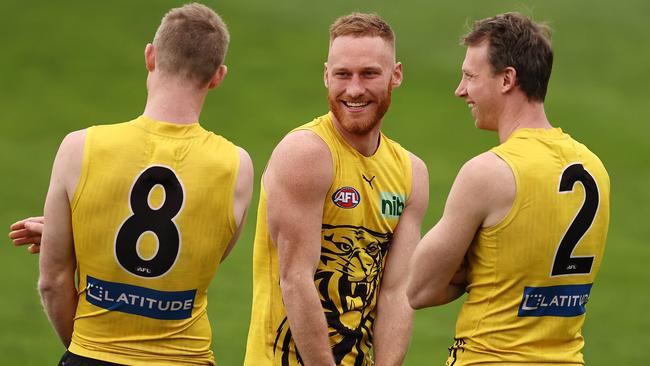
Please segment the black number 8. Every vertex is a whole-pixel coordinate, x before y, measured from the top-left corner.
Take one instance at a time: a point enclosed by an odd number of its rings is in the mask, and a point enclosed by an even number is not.
[[[158,277],[170,270],[177,258],[180,248],[180,236],[177,226],[172,220],[181,210],[184,198],[183,188],[174,171],[167,167],[161,166],[151,166],[143,171],[136,180],[131,190],[130,197],[130,206],[133,213],[121,226],[116,237],[115,246],[115,255],[120,265],[129,272],[135,275],[143,277]],[[158,250],[154,257],[147,260],[143,259],[137,252],[137,243],[141,235],[149,231],[154,233],[158,241]],[[157,209],[150,208],[148,196],[155,185],[160,185],[164,188],[165,196],[162,206]]]
[[[572,252],[579,242],[589,229],[596,215],[599,204],[599,194],[597,185],[593,177],[584,168],[582,164],[575,163],[565,168],[561,176],[558,192],[563,193],[572,192],[575,183],[581,182],[584,188],[585,199],[581,208],[562,239],[557,249],[551,272],[551,277],[565,275],[587,274],[591,272],[591,268],[594,260],[594,256],[577,257],[572,257]]]

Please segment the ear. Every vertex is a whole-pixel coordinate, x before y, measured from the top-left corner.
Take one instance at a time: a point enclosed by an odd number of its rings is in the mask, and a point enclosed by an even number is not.
[[[328,66],[326,61],[324,64],[324,84],[326,88],[329,88],[328,75]]]
[[[512,67],[507,67],[502,71],[503,77],[501,88],[502,93],[507,93],[515,88],[517,84],[517,75],[516,70]]]
[[[392,88],[396,88],[400,86],[403,80],[403,67],[401,63],[402,62],[397,62],[394,67],[392,74],[391,80],[391,84]]]
[[[145,65],[148,71],[151,72],[155,69],[155,51],[154,46],[150,43],[148,43],[145,48],[144,54],[145,58]]]
[[[208,89],[212,89],[216,87],[222,82],[226,75],[228,70],[226,65],[221,64],[218,68],[208,85]]]

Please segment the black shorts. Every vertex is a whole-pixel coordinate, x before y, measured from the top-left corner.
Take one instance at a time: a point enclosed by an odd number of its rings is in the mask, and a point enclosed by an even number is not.
[[[70,352],[66,351],[59,362],[57,366],[125,366],[120,364],[89,358],[77,355]]]

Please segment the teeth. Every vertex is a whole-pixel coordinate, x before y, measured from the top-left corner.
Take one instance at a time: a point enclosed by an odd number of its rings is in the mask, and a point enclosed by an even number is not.
[[[368,104],[367,102],[345,102],[346,105],[350,107],[360,107],[364,106]]]

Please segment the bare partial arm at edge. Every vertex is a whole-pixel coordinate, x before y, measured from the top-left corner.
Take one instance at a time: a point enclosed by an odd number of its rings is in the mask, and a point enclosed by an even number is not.
[[[240,158],[240,162],[238,174],[235,187],[233,209],[236,222],[237,228],[224,253],[221,259],[221,263],[226,259],[235,245],[243,229],[246,219],[251,200],[253,189],[254,170],[252,161],[248,153],[242,147],[237,147]]]
[[[428,205],[429,192],[428,187],[428,174],[426,166],[417,156],[410,154],[412,165],[412,190],[395,232],[385,267],[377,305],[377,313],[373,345],[377,366],[396,365],[401,365],[407,350],[411,334],[413,311],[409,304],[406,294],[406,279],[412,253],[421,237],[421,224]]]
[[[39,264],[40,273],[38,286],[44,308],[53,327],[64,345],[68,348],[72,336],[74,317],[76,310],[78,297],[75,282],[75,276],[76,264],[73,239],[70,202],[75,190],[80,174],[83,156],[83,147],[85,139],[85,130],[70,133],[62,142],[54,162],[48,193],[46,199],[44,210],[45,219],[48,224],[44,226]]]
[[[333,178],[332,163],[328,147],[318,136],[308,131],[297,131],[286,136],[279,144],[273,152],[263,179],[267,200],[267,217],[270,235],[277,247],[281,290],[287,316],[294,341],[303,360],[306,365],[335,365],[328,336],[328,329],[324,313],[314,281],[314,276],[320,257],[322,220],[324,200]]]

